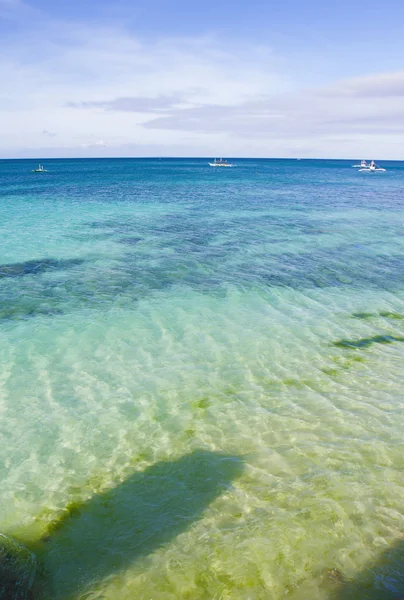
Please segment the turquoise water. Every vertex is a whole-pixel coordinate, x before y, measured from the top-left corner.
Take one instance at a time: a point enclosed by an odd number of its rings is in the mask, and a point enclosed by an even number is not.
[[[34,591],[36,599],[226,600],[364,598],[401,598],[404,581],[388,556],[403,552],[404,252],[404,163],[385,163],[387,173],[361,174],[346,161],[236,160],[234,169],[212,169],[202,159],[46,160],[47,173],[34,174],[34,161],[0,161],[0,507],[0,531],[21,540],[36,552],[40,565]]]

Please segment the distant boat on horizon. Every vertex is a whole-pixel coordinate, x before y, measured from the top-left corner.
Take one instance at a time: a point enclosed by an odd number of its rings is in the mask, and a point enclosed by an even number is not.
[[[378,166],[373,159],[370,164],[365,167],[359,169],[360,172],[384,172],[387,170],[383,168]]]
[[[361,160],[361,163],[359,164],[352,165],[352,167],[357,168],[365,168],[369,167],[366,160]]]
[[[221,158],[218,160],[215,158],[213,163],[209,163],[210,166],[213,167],[232,167],[233,165],[229,163],[225,160]]]
[[[32,170],[32,172],[39,173],[47,172],[48,171],[44,169],[43,165],[39,164],[37,168]]]

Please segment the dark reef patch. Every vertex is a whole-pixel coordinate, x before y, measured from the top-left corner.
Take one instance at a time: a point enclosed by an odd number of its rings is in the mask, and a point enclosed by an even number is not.
[[[130,236],[126,237],[123,237],[119,239],[119,242],[123,244],[132,245],[137,245],[142,239],[143,238],[134,236],[128,237]]]
[[[367,338],[361,338],[357,340],[353,340],[343,339],[333,342],[333,345],[340,348],[348,348],[357,349],[366,348],[374,344],[390,344],[396,342],[404,342],[404,337],[395,336],[387,335],[380,335]]]
[[[38,275],[49,272],[69,269],[80,265],[84,263],[84,259],[59,259],[46,258],[42,259],[32,260],[16,263],[4,264],[0,265],[0,278],[8,278],[21,277],[29,275]]]

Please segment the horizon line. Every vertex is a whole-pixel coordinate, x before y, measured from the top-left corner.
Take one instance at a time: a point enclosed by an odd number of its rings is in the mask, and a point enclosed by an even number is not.
[[[52,157],[48,156],[38,157],[0,157],[0,161],[15,160],[39,161],[52,160],[157,160],[212,160],[212,156],[159,156],[106,156],[100,157],[95,156],[81,157],[83,156],[60,157],[56,156]],[[329,161],[341,161],[364,160],[357,157],[338,158],[326,157],[328,158],[295,156],[285,157],[259,157],[229,156],[229,160],[306,160]],[[404,162],[404,159],[393,159],[385,158],[376,160],[391,162]]]

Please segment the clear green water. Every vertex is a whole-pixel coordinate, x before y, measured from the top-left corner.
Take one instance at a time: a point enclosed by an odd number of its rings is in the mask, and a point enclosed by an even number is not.
[[[47,173],[34,175],[30,161],[0,161],[0,530],[28,544],[41,564],[34,590],[35,599],[241,600],[286,599],[402,598],[404,583],[397,564],[403,555],[404,241],[404,163],[387,164],[387,173],[364,175],[343,161],[290,161],[238,160],[236,169],[210,169],[204,160],[46,160]]]

